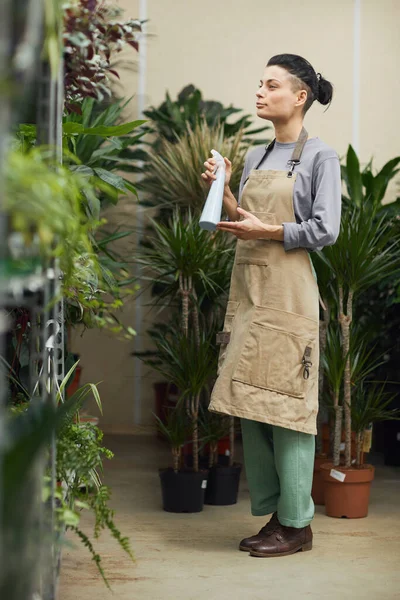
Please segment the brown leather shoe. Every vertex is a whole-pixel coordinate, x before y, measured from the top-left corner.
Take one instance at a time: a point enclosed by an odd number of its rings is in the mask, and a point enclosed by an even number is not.
[[[260,557],[274,557],[291,555],[299,551],[307,551],[312,549],[313,534],[310,525],[303,528],[297,528],[287,527],[279,525],[266,537],[253,546],[250,553],[251,556]]]
[[[248,538],[243,539],[240,543],[239,548],[240,550],[250,552],[256,544],[269,536],[275,529],[279,524],[276,511],[272,516],[270,520],[266,525],[262,527],[258,534],[252,536]]]

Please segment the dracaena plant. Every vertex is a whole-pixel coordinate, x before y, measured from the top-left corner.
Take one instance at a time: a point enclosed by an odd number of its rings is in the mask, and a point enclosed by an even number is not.
[[[351,340],[354,333],[353,311],[355,302],[364,292],[383,281],[399,276],[400,268],[400,238],[399,231],[393,225],[392,221],[382,209],[381,203],[388,181],[388,173],[384,178],[381,171],[374,185],[373,173],[363,180],[358,159],[350,146],[347,156],[347,162],[344,170],[349,196],[344,198],[340,235],[335,245],[327,247],[319,254],[322,261],[330,269],[332,276],[332,286],[335,290],[334,297],[336,301],[336,316],[340,329],[340,343],[342,354],[343,376],[343,405],[345,438],[345,467],[351,466],[351,430],[352,391],[351,378],[355,347]],[[341,427],[341,410],[337,412],[336,426],[337,431]],[[395,173],[394,162],[400,162],[400,159],[395,159],[388,170],[391,174]],[[336,431],[336,440],[340,434]],[[367,323],[362,324],[367,327]]]
[[[363,450],[365,433],[372,424],[380,421],[393,420],[400,420],[400,409],[390,407],[397,394],[386,391],[386,382],[369,381],[361,379],[355,387],[353,393],[351,413],[352,423],[352,428],[356,435],[356,464],[360,466],[363,462]]]
[[[198,338],[193,328],[186,333],[179,328],[174,331],[170,331],[168,335],[162,336],[156,334],[153,339],[157,352],[157,360],[141,358],[143,361],[164,376],[169,382],[174,383],[180,392],[180,404],[178,410],[185,409],[190,420],[193,443],[193,465],[194,471],[198,471],[199,435],[199,413],[201,396],[207,390],[216,373],[217,357],[215,350],[215,333],[207,334],[202,331]]]
[[[181,304],[182,329],[187,332],[189,325],[189,314],[191,307],[195,313],[195,329],[199,329],[197,310],[202,306],[212,304],[214,311],[216,306],[220,306],[228,289],[233,258],[233,248],[223,235],[219,233],[212,234],[201,229],[196,218],[190,212],[186,215],[182,212],[175,210],[172,217],[166,224],[151,220],[152,232],[148,237],[146,245],[139,249],[135,259],[141,266],[142,272],[140,281],[157,287],[157,294],[154,300],[155,304],[167,306]]]
[[[111,76],[119,77],[118,73],[113,66],[112,61],[113,55],[120,52],[127,44],[138,51],[138,35],[141,30],[141,22],[135,19],[124,20],[122,16],[123,12],[117,5],[95,0],[71,0],[64,5],[64,30],[63,35],[65,72],[64,81],[66,109],[69,111],[80,112],[80,104],[84,98],[90,97],[100,101],[111,96]]]

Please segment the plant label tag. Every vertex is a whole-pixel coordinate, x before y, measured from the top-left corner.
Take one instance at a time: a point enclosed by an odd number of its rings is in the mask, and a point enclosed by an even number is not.
[[[202,483],[202,489],[206,489],[207,487],[207,480],[203,480]]]
[[[341,482],[344,482],[346,477],[346,474],[341,472],[334,469],[331,469],[330,474],[331,477]]]
[[[230,451],[231,450],[227,449],[225,451],[225,456],[230,456]]]
[[[369,428],[364,431],[364,439],[362,449],[363,452],[366,453],[370,452],[372,445],[372,428]]]
[[[400,443],[400,432],[397,432],[397,441],[399,441]]]
[[[341,452],[345,450],[345,444],[343,441],[340,445],[340,450]]]

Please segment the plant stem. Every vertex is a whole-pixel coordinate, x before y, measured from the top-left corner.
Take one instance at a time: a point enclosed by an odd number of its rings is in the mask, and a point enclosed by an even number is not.
[[[364,464],[364,445],[365,433],[365,429],[361,434],[361,455],[360,466]]]
[[[198,473],[199,467],[199,459],[198,454],[199,450],[198,435],[198,425],[197,416],[193,416],[192,418],[193,426],[193,436],[192,434],[193,442],[193,470]]]
[[[343,311],[344,306],[343,299],[343,290],[342,286],[339,286],[339,299],[340,307],[339,320],[341,327],[343,342],[343,359],[345,360],[344,379],[344,406],[345,428],[345,467],[351,467],[351,369],[349,347],[350,349],[350,329],[352,321],[352,309],[353,291],[349,290],[348,294],[346,315]]]
[[[210,468],[214,465],[216,465],[216,456],[218,449],[218,442],[210,442],[210,446],[209,463],[209,468]]]
[[[174,472],[177,473],[179,469],[179,466],[180,452],[179,448],[174,448],[172,449],[173,459],[173,464]]]
[[[182,329],[186,337],[188,337],[189,315],[189,294],[190,296],[188,280],[180,274],[179,277],[179,288],[182,299]]]
[[[195,340],[197,348],[201,347],[200,346],[200,331],[199,312],[197,299],[197,295],[195,289],[192,290],[193,304],[193,321],[195,337]]]
[[[198,428],[198,418],[200,398],[200,392],[190,399],[190,404],[188,408],[188,413],[192,421],[192,436],[193,458],[193,468],[195,472],[198,472],[199,463],[198,458],[199,451]]]
[[[333,462],[334,466],[338,466],[340,463],[340,447],[341,441],[342,423],[343,407],[336,403],[335,406],[335,425],[334,432],[333,455]]]
[[[357,432],[356,437],[356,466],[360,466],[361,462],[361,432]]]

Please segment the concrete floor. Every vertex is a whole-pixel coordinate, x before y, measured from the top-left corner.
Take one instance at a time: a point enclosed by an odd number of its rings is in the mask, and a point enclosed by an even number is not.
[[[357,520],[341,520],[325,517],[323,507],[319,507],[313,524],[314,538],[313,551],[275,559],[258,559],[236,549],[240,539],[257,531],[266,521],[265,517],[252,517],[249,513],[249,497],[246,482],[243,475],[238,505],[228,507],[205,506],[203,513],[188,515],[166,513],[161,510],[161,497],[157,468],[168,463],[168,449],[162,442],[142,436],[112,436],[105,442],[115,453],[115,459],[106,465],[105,479],[113,487],[113,505],[117,512],[117,522],[123,534],[130,536],[135,555],[135,563],[130,562],[108,535],[103,535],[95,545],[103,558],[104,567],[112,588],[113,596],[105,587],[89,555],[82,545],[66,546],[63,551],[59,596],[60,600],[107,600],[113,597],[122,600],[144,599],[149,600],[285,600],[297,599],[384,600],[400,599],[400,468],[378,467],[372,493],[369,518]],[[89,526],[91,520],[86,517],[82,522],[83,529]]]

